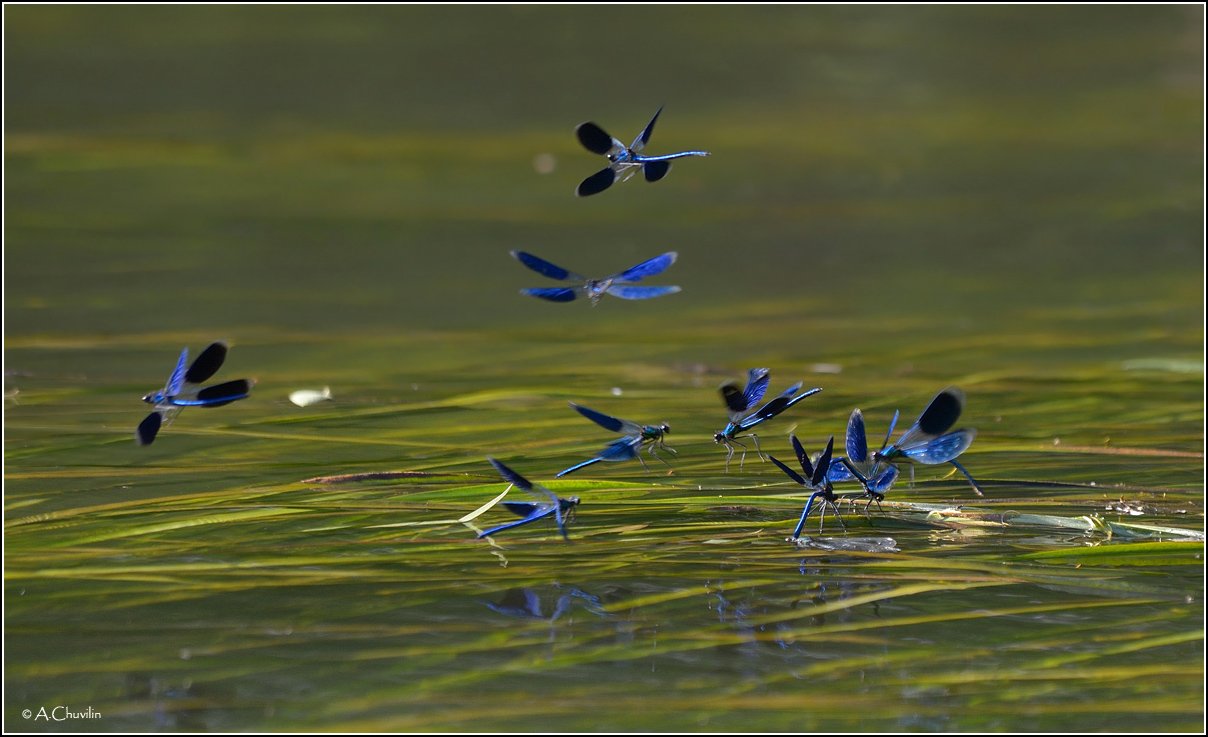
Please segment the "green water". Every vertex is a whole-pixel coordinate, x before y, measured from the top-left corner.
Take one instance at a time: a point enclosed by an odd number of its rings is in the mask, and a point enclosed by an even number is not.
[[[1203,9],[1196,7],[1044,7],[16,7],[5,8],[5,726],[13,731],[559,730],[1198,731],[1203,728],[1204,577],[1202,536],[1085,532],[1029,523],[1017,513],[1204,531]],[[772,465],[754,459],[724,474],[724,451],[710,439],[727,419],[715,388],[755,365],[772,368],[772,392],[799,380],[825,389],[760,430],[763,447],[785,457],[790,430],[816,450],[861,407],[876,438],[897,408],[909,422],[940,387],[957,384],[969,395],[962,423],[979,431],[962,462],[987,489],[982,500],[948,467],[922,467],[868,515],[843,508],[847,532],[829,523],[820,541],[892,537],[898,551],[799,549],[787,542],[803,498]],[[233,347],[217,380],[255,377],[252,398],[217,410],[186,410],[149,448],[136,447],[132,433],[180,350],[222,338]],[[547,282],[507,256],[517,247],[598,276],[672,249],[680,260],[654,283],[682,285],[682,293],[645,303],[549,304],[516,293]],[[627,141],[665,104],[650,152],[709,149],[713,157],[680,161],[658,185],[635,180],[581,201],[572,190],[602,162],[579,147],[572,129],[588,118]],[[488,454],[563,495],[583,497],[568,544],[540,523],[500,535],[494,548],[457,520],[504,491]],[[600,450],[612,437],[567,409],[568,399],[638,422],[669,422],[674,468],[609,463],[554,482],[555,472]],[[944,524],[919,510],[948,503],[999,515],[1000,524]],[[326,385],[334,401],[298,409],[287,394]],[[315,477],[377,472],[409,475],[323,483]],[[100,718],[33,719],[59,705]],[[507,519],[500,507],[473,521],[482,528]],[[1108,510],[1123,501],[1143,515]]]

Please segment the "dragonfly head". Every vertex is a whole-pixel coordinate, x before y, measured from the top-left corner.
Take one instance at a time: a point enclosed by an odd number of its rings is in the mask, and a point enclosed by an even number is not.
[[[718,432],[713,435],[715,443],[720,444],[728,444],[728,439],[724,432]]]
[[[661,434],[670,434],[671,430],[668,424],[664,423],[658,427]]]
[[[158,404],[165,398],[162,391],[157,391],[148,394],[142,397],[142,401],[149,404]]]

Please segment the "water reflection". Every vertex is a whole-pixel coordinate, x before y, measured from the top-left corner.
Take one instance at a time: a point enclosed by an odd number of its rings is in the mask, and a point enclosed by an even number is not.
[[[542,605],[542,593],[532,588],[515,588],[505,591],[498,602],[486,602],[486,606],[493,611],[506,616],[546,620],[552,622],[556,621],[572,607],[576,606],[597,616],[606,616],[599,598],[576,587],[563,587],[558,584],[553,584],[554,592],[545,592],[545,602],[553,602],[552,607]]]

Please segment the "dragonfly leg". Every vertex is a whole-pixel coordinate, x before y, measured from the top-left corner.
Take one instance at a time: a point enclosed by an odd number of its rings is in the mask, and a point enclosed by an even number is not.
[[[824,500],[824,503],[822,512],[819,532],[822,533],[823,526],[825,518],[826,510],[828,506],[832,508],[835,517],[839,520],[844,531],[846,532],[846,525],[839,513],[837,505],[831,500]]]
[[[649,472],[649,468],[642,457],[639,452],[636,456],[646,472]]]
[[[752,433],[750,436],[753,439],[755,447],[760,458],[760,459],[765,461],[767,460],[765,456],[762,452],[758,440],[758,436]]]
[[[674,452],[673,449],[668,448],[660,443],[659,444],[651,445],[648,451],[652,458],[656,458],[672,469],[671,464],[656,453],[656,447]]]
[[[984,496],[984,493],[978,484],[963,466],[955,460],[948,461],[967,478],[971,484],[975,492],[979,496]]]

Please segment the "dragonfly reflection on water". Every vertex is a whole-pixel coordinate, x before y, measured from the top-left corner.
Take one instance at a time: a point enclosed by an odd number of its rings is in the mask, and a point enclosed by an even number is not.
[[[541,258],[523,251],[513,250],[510,254],[527,267],[545,276],[559,281],[576,282],[576,287],[523,288],[520,293],[555,302],[571,302],[581,295],[585,297],[595,306],[605,293],[626,300],[650,299],[681,291],[680,286],[633,286],[636,282],[663,272],[677,260],[677,252],[668,252],[647,260],[630,268],[602,279],[591,279],[563,268]]]
[[[620,461],[637,458],[645,469],[649,470],[641,456],[641,449],[645,446],[651,456],[670,466],[656,451],[660,449],[675,454],[675,450],[665,445],[665,436],[670,433],[670,428],[667,424],[657,425],[641,425],[637,423],[612,417],[570,401],[569,405],[582,415],[604,428],[614,432],[624,433],[624,437],[616,440],[593,458],[570,467],[560,472],[555,476],[559,478],[585,467],[603,461]]]
[[[225,343],[213,342],[189,366],[187,346],[182,350],[175,368],[163,389],[145,395],[141,401],[154,405],[154,409],[139,425],[136,432],[136,439],[140,445],[148,445],[153,442],[162,426],[169,423],[182,408],[191,406],[208,407],[217,407],[248,397],[253,382],[245,378],[199,389],[195,386],[209,379],[220,369],[225,359],[228,349]]]
[[[610,163],[608,167],[588,177],[577,186],[576,195],[583,197],[603,192],[619,179],[623,181],[628,180],[640,169],[648,182],[655,182],[666,176],[673,160],[686,157],[709,156],[709,152],[696,150],[656,156],[647,156],[641,153],[650,139],[656,122],[662,110],[662,106],[629,147],[592,122],[581,123],[576,130],[577,138],[585,148],[594,153],[606,156]]]

